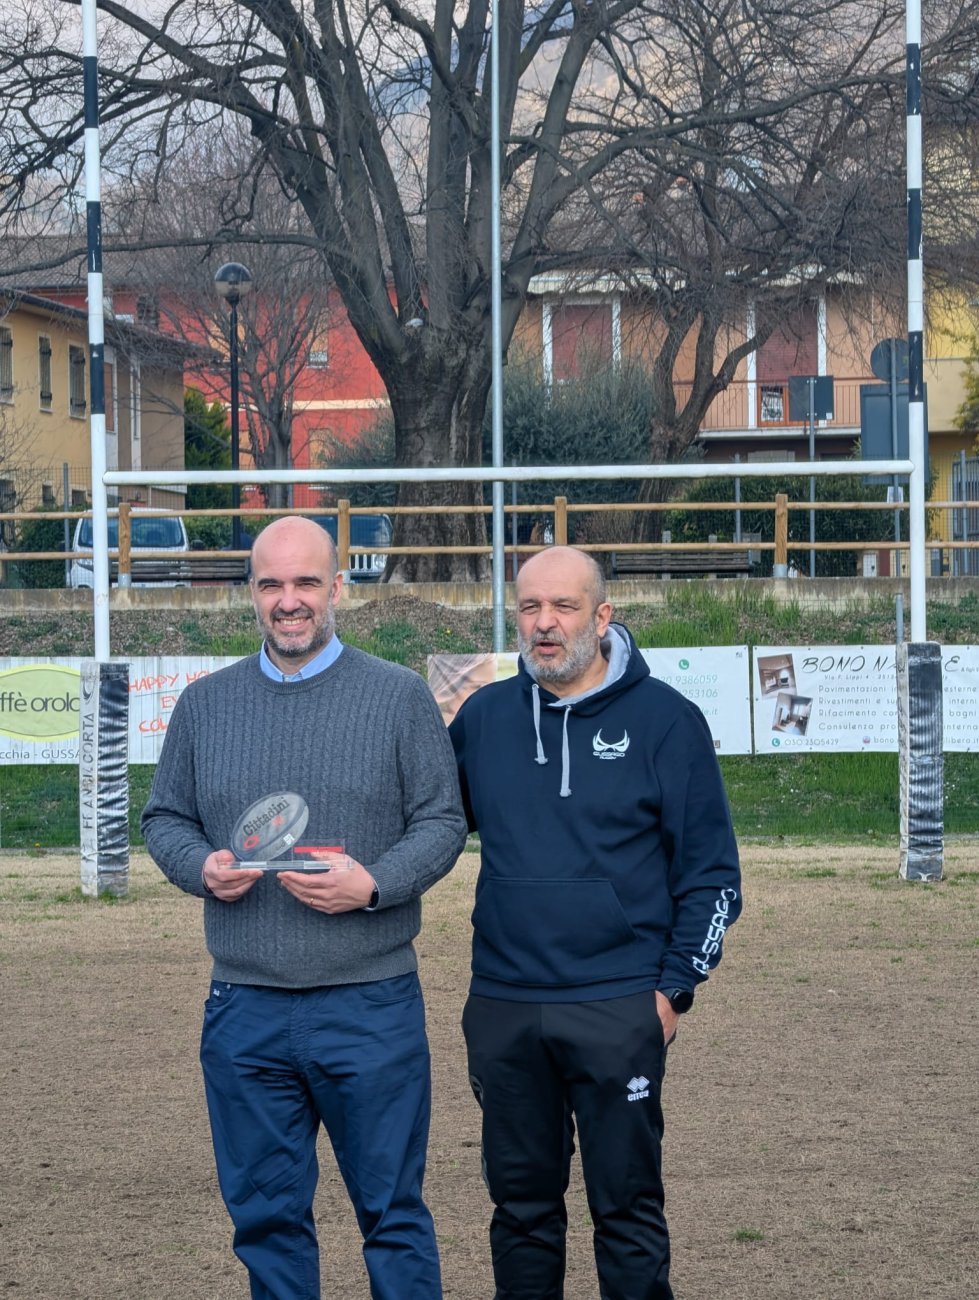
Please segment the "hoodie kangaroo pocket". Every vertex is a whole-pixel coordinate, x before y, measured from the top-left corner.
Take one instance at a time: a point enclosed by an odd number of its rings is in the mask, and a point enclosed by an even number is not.
[[[472,919],[474,928],[473,971],[478,975],[509,983],[532,985],[577,985],[630,973],[628,951],[637,940],[611,883],[604,879],[505,880],[485,879],[478,893]]]

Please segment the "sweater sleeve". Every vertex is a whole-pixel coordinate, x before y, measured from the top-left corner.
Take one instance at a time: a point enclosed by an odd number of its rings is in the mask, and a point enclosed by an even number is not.
[[[181,693],[170,718],[159,761],[155,770],[149,799],[141,815],[141,829],[149,852],[166,877],[185,892],[202,898],[207,894],[202,877],[203,863],[213,849],[205,837],[198,810],[195,788],[195,769],[193,735],[193,713],[190,692]]]
[[[672,931],[664,959],[660,988],[694,988],[721,960],[724,933],[740,914],[742,904],[739,860],[727,798],[709,729],[700,711],[691,705],[676,721],[656,757],[656,769],[662,792],[662,820],[665,843],[669,857],[669,887],[674,907]]]
[[[396,740],[405,834],[373,864],[365,864],[377,883],[380,909],[399,904],[424,893],[453,867],[465,844],[467,829],[462,807],[455,761],[447,731],[435,701],[423,679],[412,673]]]

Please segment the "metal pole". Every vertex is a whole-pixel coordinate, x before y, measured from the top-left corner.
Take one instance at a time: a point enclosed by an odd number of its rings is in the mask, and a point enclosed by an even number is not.
[[[87,236],[87,282],[89,359],[91,486],[93,517],[93,588],[94,652],[96,660],[103,662],[109,658],[109,577],[105,434],[103,280],[102,273],[97,38],[96,0],[82,0],[84,103],[84,139]]]
[[[896,341],[892,338],[888,340],[889,354],[889,393],[891,424],[891,442],[892,458],[897,459],[898,453],[898,403],[897,380],[897,358]],[[897,544],[901,539],[901,528],[900,511],[896,504],[901,500],[901,486],[897,475],[892,475],[893,498],[896,506],[894,513],[894,539]],[[900,576],[900,553],[895,551],[895,562],[898,568],[898,573],[891,576]]]
[[[500,0],[493,0],[490,58],[491,98],[491,141],[490,145],[491,199],[491,265],[492,463],[495,470],[503,466],[502,289],[500,138],[500,86],[499,82]],[[504,481],[494,478],[492,488],[492,584],[493,606],[493,648],[497,653],[506,649],[504,548]]]
[[[511,486],[511,502],[514,507],[511,518],[511,538],[513,549],[512,577],[515,582],[519,564],[519,557],[516,550],[519,541],[518,518],[516,507],[518,503],[518,486],[515,481]]]
[[[735,512],[734,541],[740,543],[742,539],[742,519],[740,507],[741,495],[741,480],[739,475],[734,478],[734,488],[735,502],[739,504]],[[740,463],[740,453],[736,453],[734,459],[736,463]]]
[[[925,475],[926,435],[924,416],[923,352],[922,173],[921,92],[921,0],[906,0],[908,335],[908,405],[909,457],[911,461],[909,526],[911,625],[910,642],[897,646],[900,826],[900,877],[911,880],[940,880],[943,873],[944,825],[942,678],[941,647],[927,640]]]
[[[236,474],[240,467],[240,455],[239,421],[240,417],[238,307],[241,300],[252,288],[252,277],[250,271],[242,263],[232,262],[221,266],[215,274],[214,285],[219,296],[228,303],[230,311],[229,318],[230,406],[231,426],[231,453],[232,469]],[[232,518],[232,548],[237,551],[241,549],[241,525],[238,513],[240,506],[240,481],[237,477],[229,481],[233,483],[232,504],[235,512]]]
[[[815,460],[815,377],[807,377],[808,408],[809,459],[812,464]],[[816,578],[816,553],[814,548],[816,531],[815,510],[810,508],[809,517],[809,538],[810,542],[809,561],[809,578]],[[810,473],[809,484],[809,499],[811,504],[815,503],[816,497],[815,477]]]
[[[63,529],[64,549],[66,553],[65,566],[65,587],[69,585],[70,580],[71,560],[66,558],[71,546],[71,522],[67,518],[63,522]],[[69,468],[67,463],[63,463],[63,508],[66,512],[69,508],[70,493],[69,484]]]
[[[82,0],[85,170],[91,469],[92,473],[94,661],[84,661],[79,684],[79,816],[81,887],[83,895],[124,897],[128,891],[129,850],[128,839],[128,664],[110,662],[109,581],[104,370],[104,298],[102,268],[96,0]]]
[[[914,466],[910,475],[909,509],[911,636],[913,643],[926,640],[926,586],[925,447],[923,365],[922,154],[921,89],[921,0],[906,0],[907,69],[906,74],[907,106],[908,335],[908,384],[909,458]]]
[[[235,297],[230,300],[230,347],[229,351],[230,365],[231,467],[236,472],[240,466],[239,441],[239,370],[238,345],[238,299]],[[237,512],[240,508],[240,484],[236,481],[232,487],[232,506],[235,511],[232,521],[232,548],[235,552],[241,549],[241,526],[240,517]]]

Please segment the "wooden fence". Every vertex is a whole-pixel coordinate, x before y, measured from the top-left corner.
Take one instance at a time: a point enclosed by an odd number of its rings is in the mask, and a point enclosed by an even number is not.
[[[788,566],[790,553],[802,556],[810,551],[907,552],[906,527],[901,541],[875,540],[810,541],[806,538],[789,540],[789,517],[792,512],[841,511],[908,512],[908,503],[852,501],[790,501],[786,494],[777,494],[773,501],[631,502],[572,504],[563,495],[545,503],[504,506],[508,522],[516,516],[551,517],[547,540],[504,545],[507,557],[530,555],[549,543],[568,544],[570,516],[685,511],[774,512],[773,541],[754,540],[672,542],[582,541],[580,549],[596,554],[662,553],[679,556],[691,552],[719,556],[733,552],[771,552],[774,566]],[[337,546],[340,568],[349,569],[350,556],[367,554],[406,555],[464,554],[490,556],[490,545],[355,547],[350,544],[350,517],[381,513],[376,507],[353,507],[348,500],[340,500],[335,508],[235,510],[182,510],[183,519],[229,517],[238,512],[243,521],[266,521],[278,515],[337,515]],[[245,561],[248,551],[194,549],[179,556],[182,566],[186,561],[191,580],[209,580],[202,575],[231,569],[235,560]],[[110,552],[114,570],[123,575],[132,573],[130,503],[119,504],[119,546]],[[438,514],[491,514],[492,506],[412,506],[384,508],[388,516]],[[91,514],[91,510],[55,511],[0,512],[0,523],[17,525],[30,520],[76,520]],[[92,552],[26,551],[0,550],[0,562],[55,561],[87,557]],[[927,544],[930,552],[979,551],[977,542],[936,540]],[[977,509],[979,501],[927,501],[927,511]],[[174,551],[143,551],[140,555],[149,560],[174,560]],[[140,507],[141,516],[167,516],[174,511]],[[669,567],[661,563],[655,567],[661,571]]]

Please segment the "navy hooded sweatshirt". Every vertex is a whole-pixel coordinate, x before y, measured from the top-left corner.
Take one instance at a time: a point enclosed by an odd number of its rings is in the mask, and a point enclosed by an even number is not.
[[[739,862],[727,801],[710,731],[701,712],[676,691],[653,677],[625,627],[611,624],[608,643],[619,640],[605,684],[577,698],[558,698],[534,682],[521,663],[516,677],[481,688],[466,700],[450,727],[469,824],[481,838],[481,869],[476,889],[471,992],[481,996],[520,1001],[581,1001],[616,997],[653,989],[693,989],[721,959],[722,938],[741,910]]]

